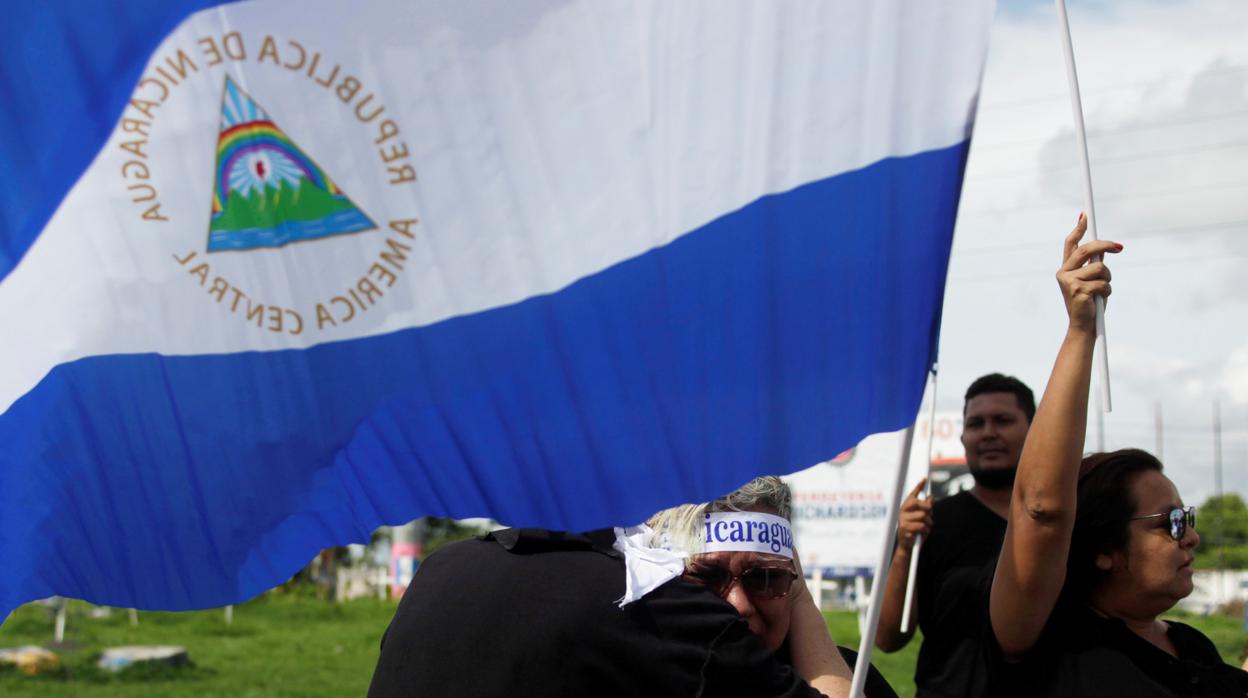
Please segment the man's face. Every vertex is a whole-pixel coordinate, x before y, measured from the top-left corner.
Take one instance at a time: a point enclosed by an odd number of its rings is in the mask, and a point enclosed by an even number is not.
[[[983,393],[972,398],[966,404],[964,426],[961,439],[965,449],[967,464],[978,484],[992,490],[1012,485],[1012,472],[1016,469],[1030,424],[1013,393]]]

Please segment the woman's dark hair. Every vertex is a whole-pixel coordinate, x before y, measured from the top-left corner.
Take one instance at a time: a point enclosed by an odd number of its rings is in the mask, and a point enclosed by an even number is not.
[[[1073,601],[1086,602],[1094,588],[1108,573],[1095,567],[1097,555],[1122,550],[1128,542],[1128,524],[1137,504],[1131,495],[1130,486],[1136,476],[1147,471],[1163,471],[1161,461],[1149,453],[1139,449],[1123,449],[1118,451],[1092,454],[1082,460],[1078,484],[1076,519],[1074,526],[1063,595]]]

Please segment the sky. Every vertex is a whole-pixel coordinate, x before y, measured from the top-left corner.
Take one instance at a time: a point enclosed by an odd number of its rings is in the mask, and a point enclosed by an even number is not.
[[[1108,449],[1133,446],[1157,452],[1157,413],[1161,414],[1161,457],[1187,504],[1198,504],[1215,491],[1214,403],[1221,405],[1223,489],[1248,497],[1248,1],[1069,0],[1068,6],[1087,129],[1097,223],[1101,238],[1122,242],[1125,252],[1110,259],[1114,291],[1106,317],[1113,411],[1103,416],[1103,445]],[[1083,209],[1080,174],[1056,12],[1052,2],[1002,0],[996,16],[956,229],[944,307],[936,408],[960,410],[965,387],[980,374],[997,371],[1018,376],[1040,396],[1065,329],[1064,309],[1054,276],[1060,262],[1062,241]],[[1099,450],[1095,406],[1089,418],[1087,451]]]

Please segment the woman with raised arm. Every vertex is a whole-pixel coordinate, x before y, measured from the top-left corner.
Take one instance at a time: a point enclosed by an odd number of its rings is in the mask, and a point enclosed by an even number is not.
[[[1193,507],[1185,507],[1173,483],[1162,474],[1162,464],[1145,451],[1129,449],[1080,458],[1085,438],[1091,364],[1095,339],[1095,298],[1110,296],[1110,274],[1100,256],[1121,251],[1121,245],[1103,241],[1079,245],[1087,226],[1083,215],[1065,241],[1063,263],[1057,275],[1070,323],[1023,449],[1013,491],[1007,530],[992,586],[990,602],[991,631],[998,654],[992,662],[996,694],[1007,696],[1128,696],[1141,698],[1171,696],[1248,696],[1248,673],[1224,663],[1210,640],[1190,626],[1158,618],[1193,591],[1193,548],[1199,543]]]

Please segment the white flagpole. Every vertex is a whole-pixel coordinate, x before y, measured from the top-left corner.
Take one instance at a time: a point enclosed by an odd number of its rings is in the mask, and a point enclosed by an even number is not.
[[[893,536],[888,535],[896,530],[900,506],[904,491],[914,433],[913,423],[905,430],[898,469],[891,501],[888,524],[882,537],[881,551],[873,580],[866,625],[862,637],[852,679],[850,698],[862,698],[881,609],[883,593],[891,561],[893,548]]]
[[[904,634],[910,631],[913,601],[916,585],[917,567],[924,537],[920,534],[916,537],[910,560],[906,589],[900,626],[900,632]],[[936,408],[936,397],[938,368],[934,364],[931,374],[931,402],[929,410],[928,437],[928,443],[926,463],[926,480],[922,496],[924,500],[931,498],[931,469],[934,434],[934,424]]]
[[[1092,241],[1098,240],[1086,134],[1068,17],[1064,0],[1055,0],[1060,22],[1060,29],[1076,136],[1076,145],[1082,171],[1083,199],[1088,232]],[[1095,300],[1096,306],[1096,334],[1100,350],[1097,363],[1103,410],[1107,413],[1112,411],[1104,315],[1105,306],[1103,297],[1098,296]]]

